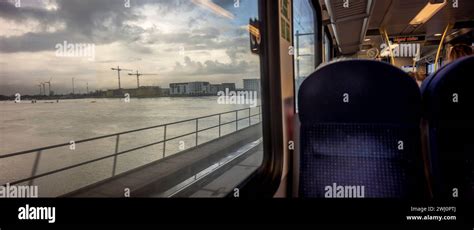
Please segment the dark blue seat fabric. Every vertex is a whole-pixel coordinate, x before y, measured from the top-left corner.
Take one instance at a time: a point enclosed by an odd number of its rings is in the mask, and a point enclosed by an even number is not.
[[[416,82],[401,70],[386,63],[366,60],[349,60],[329,64],[316,71],[304,81],[299,91],[299,115],[301,124],[300,135],[300,165],[299,196],[304,197],[330,197],[330,187],[347,189],[353,186],[364,186],[364,197],[377,198],[419,198],[426,195],[426,183],[420,147],[421,96]],[[338,197],[335,191],[331,197]]]
[[[474,90],[471,89],[474,85],[474,56],[463,58],[445,66],[429,77],[422,85],[423,113],[428,125],[427,129],[429,146],[430,168],[435,198],[442,199],[454,198],[456,187],[459,197],[474,199],[474,143],[473,139],[474,123]]]

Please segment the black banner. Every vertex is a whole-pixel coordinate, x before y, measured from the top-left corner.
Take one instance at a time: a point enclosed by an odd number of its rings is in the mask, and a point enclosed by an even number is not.
[[[135,198],[125,199],[72,199],[61,198],[57,199],[0,199],[0,229],[8,229],[1,225],[18,224],[45,224],[49,225],[66,224],[184,224],[235,223],[244,224],[255,223],[278,224],[334,224],[349,223],[382,224],[465,224],[474,228],[473,202],[440,203],[426,202],[412,202],[396,200],[372,199],[268,199],[256,200],[234,199],[144,199]]]

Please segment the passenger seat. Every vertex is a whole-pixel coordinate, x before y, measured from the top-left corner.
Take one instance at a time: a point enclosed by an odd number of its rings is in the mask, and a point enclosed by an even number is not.
[[[432,185],[435,198],[440,199],[465,198],[474,199],[474,99],[474,56],[463,58],[445,66],[425,80],[422,86],[423,110],[427,125],[426,129],[429,149],[430,163],[430,173],[433,181]]]
[[[367,60],[347,60],[333,63],[323,67],[312,74],[303,82],[298,94],[299,116],[301,124],[300,135],[300,151],[299,196],[321,198],[420,198],[427,194],[426,181],[420,147],[421,94],[416,82],[401,70],[386,63]],[[354,194],[355,189],[358,193]]]

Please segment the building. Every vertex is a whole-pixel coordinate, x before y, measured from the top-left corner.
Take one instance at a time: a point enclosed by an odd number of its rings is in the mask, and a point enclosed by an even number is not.
[[[170,86],[170,95],[185,95],[187,92],[187,87],[188,83],[171,83]]]
[[[136,89],[121,89],[107,90],[105,96],[108,97],[124,97],[124,95],[128,93],[131,97],[147,98],[148,97],[157,97],[164,96],[163,90],[159,87],[151,86],[146,86]]]
[[[219,91],[220,92],[225,92],[227,88],[230,91],[235,91],[236,89],[235,83],[223,83],[221,84],[211,84],[210,89],[210,93],[213,95],[217,95]]]
[[[169,96],[170,94],[170,89],[168,88],[162,88],[161,90],[162,96]]]
[[[124,91],[123,93],[122,89],[114,89],[112,90],[107,90],[105,94],[105,96],[110,98],[111,97],[123,97],[124,95]]]
[[[208,82],[192,82],[188,83],[188,94],[193,95],[209,95],[210,93],[210,83]]]
[[[210,95],[211,93],[211,84],[208,82],[187,82],[183,83],[171,83],[170,86],[169,92],[171,96],[190,96],[194,95],[197,96]]]
[[[182,83],[170,83],[169,95],[172,96],[213,96],[217,95],[220,91],[224,92],[227,88],[229,91],[235,91],[236,87],[235,83],[210,84],[209,82],[186,82]]]
[[[157,97],[162,96],[162,91],[160,87],[148,86],[144,86],[134,90],[124,90],[126,91],[130,91],[131,98],[132,97]]]
[[[210,87],[210,94],[215,95],[217,95],[218,92],[221,91],[222,85],[220,84],[211,84]]]
[[[243,79],[244,90],[247,91],[253,91],[260,92],[260,79]]]
[[[236,90],[236,86],[235,83],[223,83],[222,82],[221,87],[219,91],[225,91],[227,89],[230,91],[234,91]]]

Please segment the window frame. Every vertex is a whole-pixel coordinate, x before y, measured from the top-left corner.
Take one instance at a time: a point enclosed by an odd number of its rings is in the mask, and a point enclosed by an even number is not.
[[[262,44],[260,48],[260,73],[262,92],[262,114],[263,154],[264,154],[261,166],[253,173],[236,187],[239,189],[239,197],[246,198],[268,198],[273,197],[279,187],[283,171],[284,156],[283,145],[283,126],[282,103],[280,71],[280,40],[275,38],[280,38],[279,23],[268,23],[271,22],[279,22],[279,6],[272,0],[258,0],[259,11],[260,31]],[[322,23],[321,16],[321,10],[317,0],[308,0],[312,6],[314,12],[315,50],[315,68],[321,63],[322,55],[321,27]],[[234,193],[230,193],[227,197],[234,197]],[[293,172],[291,165],[289,165],[290,169],[289,174]],[[286,185],[291,188],[291,184]],[[292,175],[288,175],[290,179]]]
[[[315,26],[314,30],[315,32],[315,48],[314,53],[315,51],[315,58],[314,63],[316,69],[322,62],[322,48],[323,50],[322,44],[323,46],[322,39],[322,33],[323,33],[322,29],[323,25],[322,18],[322,11],[318,0],[309,0],[312,6],[313,6],[314,14],[315,20],[314,18]]]
[[[324,59],[325,62],[329,62],[334,58],[333,53],[333,46],[331,34],[330,34],[328,26],[323,26],[324,39],[328,38],[327,39],[328,44],[324,43],[323,49],[325,50],[324,55],[325,55]],[[329,57],[329,60],[326,60],[326,57]],[[326,44],[328,49],[326,51]]]

